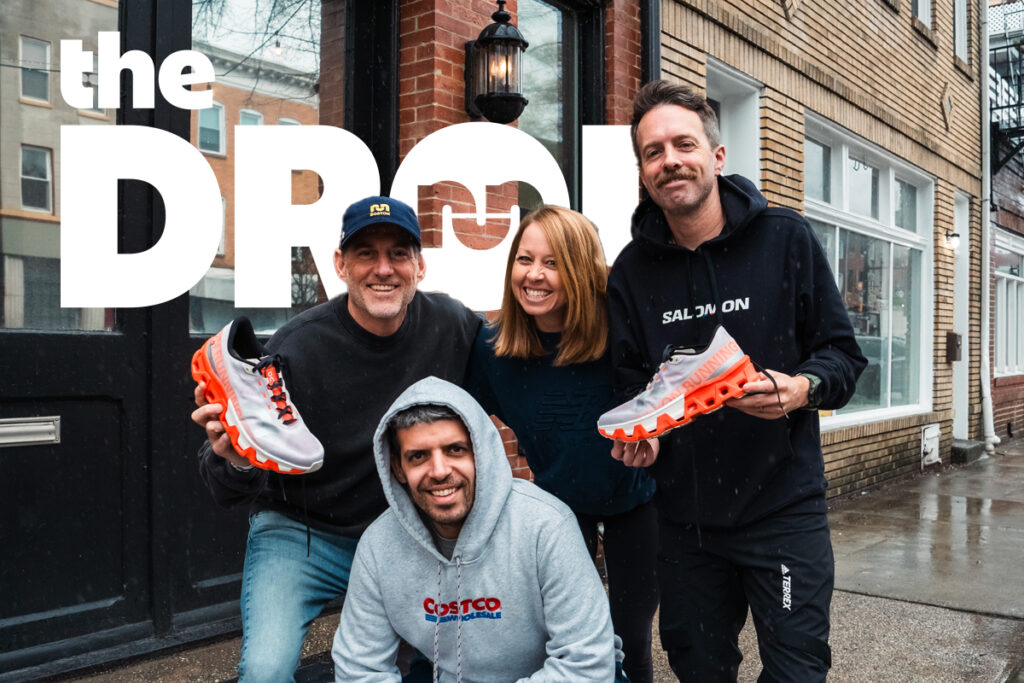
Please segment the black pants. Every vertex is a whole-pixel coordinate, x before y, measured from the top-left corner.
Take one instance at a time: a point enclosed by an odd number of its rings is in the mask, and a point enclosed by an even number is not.
[[[832,660],[828,645],[830,604],[834,578],[834,562],[826,515],[819,513],[779,514],[738,529],[697,529],[691,525],[678,525],[662,517],[659,521],[660,549],[657,573],[661,589],[660,635],[673,671],[681,681],[735,681],[742,656],[736,643],[750,607],[756,629],[762,670],[759,681],[824,681]]]
[[[633,683],[649,683],[653,681],[653,667],[651,655],[651,635],[653,618],[658,606],[658,586],[656,576],[657,554],[657,512],[651,501],[624,513],[608,516],[576,515],[579,525],[592,557],[596,557],[598,542],[598,523],[604,523],[604,554],[607,572],[611,613],[615,633],[622,638],[624,655],[623,668]]]

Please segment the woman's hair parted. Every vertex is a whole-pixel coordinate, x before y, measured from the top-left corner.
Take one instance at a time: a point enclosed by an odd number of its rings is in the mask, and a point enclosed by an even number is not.
[[[524,230],[531,225],[536,225],[543,233],[552,251],[560,281],[567,298],[565,325],[554,362],[558,366],[595,360],[602,356],[607,346],[607,313],[606,309],[607,267],[597,230],[587,218],[578,212],[562,207],[544,205],[523,217],[512,242],[506,269],[502,306],[494,324],[498,331],[494,343],[495,355],[522,358],[545,356],[533,318],[524,311],[513,294],[511,278]]]

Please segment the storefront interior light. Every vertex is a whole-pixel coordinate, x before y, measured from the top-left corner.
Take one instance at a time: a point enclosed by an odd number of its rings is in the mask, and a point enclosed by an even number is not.
[[[522,94],[521,55],[529,45],[518,29],[510,23],[511,16],[504,8],[505,0],[497,0],[498,10],[490,16],[494,22],[483,29],[476,41],[466,42],[465,85],[465,105],[467,113],[474,118],[484,118],[495,123],[506,124],[515,121],[522,113],[528,101]]]

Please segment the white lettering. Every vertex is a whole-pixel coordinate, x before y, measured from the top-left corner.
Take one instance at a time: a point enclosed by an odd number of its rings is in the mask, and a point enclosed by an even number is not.
[[[132,74],[133,107],[143,109],[154,108],[154,64],[149,55],[137,49],[120,54],[120,33],[115,30],[98,33],[97,86],[99,90],[98,104],[101,109],[117,109],[120,105],[120,73],[127,68]],[[174,106],[184,109],[203,109],[212,106],[212,90],[190,90],[185,86],[203,83],[212,83],[215,77],[214,68],[208,57],[198,51],[182,50],[171,54],[164,61],[159,72],[159,87],[166,100]],[[60,88],[62,96],[69,105],[81,109],[91,108],[93,101],[93,87],[83,84],[83,75],[93,71],[93,52],[83,50],[81,40],[61,40],[61,66]],[[183,73],[187,67],[191,73]]]
[[[235,175],[235,306],[240,307],[287,307],[291,305],[291,247],[309,246],[327,295],[331,297],[346,291],[333,266],[333,254],[338,245],[342,216],[347,206],[361,198],[379,193],[379,176],[372,153],[360,139],[350,132],[331,126],[235,126]],[[291,172],[297,169],[315,170],[323,181],[323,194],[315,203],[303,205],[292,205]]]
[[[162,303],[185,292],[204,275],[215,255],[220,238],[221,202],[217,181],[209,164],[196,148],[174,134],[152,128],[136,126],[61,126],[62,173],[61,212],[61,306],[66,307],[139,307]],[[151,184],[160,194],[167,211],[162,236],[152,248],[140,253],[118,254],[117,180],[138,179]]]
[[[445,181],[459,182],[470,191],[476,206],[477,224],[482,226],[486,220],[486,187],[516,180],[531,183],[546,203],[569,206],[569,197],[564,178],[554,158],[538,141],[517,128],[483,122],[452,125],[431,133],[414,147],[400,165],[392,185],[392,197],[417,207],[419,187]],[[500,306],[505,265],[511,240],[518,225],[511,225],[505,239],[494,247],[484,250],[474,250],[464,245],[457,237],[451,222],[451,208],[446,213],[442,208],[442,249],[429,252],[427,273],[422,283],[422,289],[447,291],[474,310],[492,310]],[[481,150],[497,148],[511,152],[503,155],[481,154]],[[517,206],[508,218],[519,215]]]

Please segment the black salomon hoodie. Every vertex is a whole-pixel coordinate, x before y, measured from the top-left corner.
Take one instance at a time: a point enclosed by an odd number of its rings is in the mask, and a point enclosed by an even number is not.
[[[737,175],[718,178],[718,188],[727,222],[721,234],[692,250],[675,245],[661,209],[648,199],[640,204],[633,215],[632,240],[613,263],[608,288],[611,325],[610,341],[617,388],[624,400],[639,392],[657,369],[667,345],[706,346],[721,322],[759,369],[775,369],[791,375],[806,371],[821,378],[821,409],[843,407],[853,394],[857,377],[866,365],[822,248],[806,220],[789,209],[772,208],[749,180]],[[660,511],[676,522],[712,527],[737,527],[779,511],[825,511],[825,482],[817,411],[797,410],[786,419],[765,420],[725,407],[673,431],[661,439],[661,453],[653,468]]]

